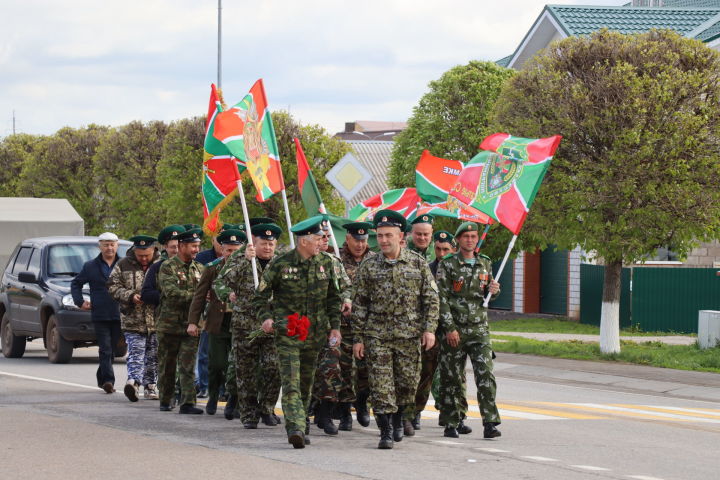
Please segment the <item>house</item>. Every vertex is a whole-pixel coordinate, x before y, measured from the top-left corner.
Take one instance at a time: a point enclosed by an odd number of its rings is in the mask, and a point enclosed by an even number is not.
[[[687,37],[701,40],[711,48],[720,50],[720,0],[634,0],[626,5],[618,6],[546,5],[521,42],[512,54],[497,61],[500,65],[521,70],[527,61],[554,41],[571,36],[586,35],[603,28],[628,34],[645,32],[657,28],[674,30]],[[505,304],[500,306],[516,312],[561,314],[572,318],[580,318],[580,274],[583,252],[578,248],[571,251],[555,251],[551,248],[537,253],[521,252],[514,261],[511,270],[503,274],[505,287],[512,286],[512,295],[507,294]],[[720,258],[720,242],[715,241],[701,245],[690,253],[685,261],[680,261],[667,249],[660,250],[643,266],[704,267],[720,267],[716,260]]]

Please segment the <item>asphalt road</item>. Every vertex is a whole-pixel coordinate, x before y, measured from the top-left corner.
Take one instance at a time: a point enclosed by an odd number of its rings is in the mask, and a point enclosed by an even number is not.
[[[482,440],[482,425],[475,406],[469,421],[475,432],[457,439],[444,439],[432,407],[425,412],[421,431],[387,451],[376,450],[378,430],[355,425],[354,430],[331,438],[312,427],[312,444],[303,450],[294,450],[287,444],[283,427],[263,427],[253,431],[244,430],[238,420],[226,421],[222,415],[189,416],[158,412],[158,401],[128,402],[121,391],[108,396],[93,385],[97,358],[95,349],[77,350],[71,365],[50,365],[37,341],[30,344],[24,359],[0,359],[0,478],[83,478],[124,479],[139,475],[162,479],[231,477],[283,479],[306,478],[438,479],[442,477],[496,479],[717,479],[720,463],[716,452],[720,439],[720,394],[720,376],[711,374],[686,375],[669,370],[544,359],[502,353],[496,365],[503,437],[492,440]],[[124,382],[125,368],[122,360],[114,365],[119,388]],[[474,387],[469,386],[470,404],[474,403]]]

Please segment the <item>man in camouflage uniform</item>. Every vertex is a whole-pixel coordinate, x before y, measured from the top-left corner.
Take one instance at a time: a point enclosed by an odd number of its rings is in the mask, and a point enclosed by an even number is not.
[[[237,389],[237,396],[231,396],[228,402],[237,405],[244,428],[257,429],[258,417],[268,426],[278,425],[278,418],[273,414],[280,390],[280,378],[276,346],[271,336],[248,339],[250,333],[259,329],[261,324],[251,303],[255,288],[252,271],[252,260],[255,256],[258,275],[261,276],[274,256],[278,238],[282,232],[279,226],[272,224],[255,224],[251,229],[253,240],[252,245],[248,245],[245,253],[239,251],[230,256],[214,283],[214,289],[220,299],[232,303],[232,323],[233,361],[236,365]]]
[[[492,277],[492,267],[490,258],[475,252],[479,240],[478,225],[471,222],[464,222],[458,229],[455,236],[459,246],[459,252],[443,259],[439,264],[437,278],[441,296],[440,321],[446,337],[441,343],[439,364],[440,376],[439,406],[441,414],[446,420],[444,437],[458,438],[458,427],[462,422],[461,400],[465,395],[462,383],[467,357],[471,360],[477,388],[477,398],[484,425],[484,438],[500,437],[500,433],[496,427],[501,421],[495,401],[496,393],[496,384],[492,369],[492,352],[487,319],[487,310],[483,305],[485,296],[489,292],[495,297],[500,293],[500,286]]]
[[[231,306],[218,298],[212,288],[213,283],[219,272],[225,264],[227,258],[245,242],[247,238],[241,230],[223,229],[215,240],[220,244],[221,256],[206,265],[194,294],[190,307],[188,322],[188,333],[192,336],[199,334],[198,328],[203,322],[202,329],[208,336],[208,400],[205,412],[213,416],[216,412],[221,387],[225,382],[225,374],[228,367],[228,361],[231,344],[231,336],[230,327],[232,311]]]
[[[420,429],[421,412],[425,409],[432,388],[434,384],[434,378],[437,367],[439,352],[439,342],[436,342],[432,349],[423,351],[421,358],[420,378],[413,408],[408,408],[404,415],[403,425],[404,429],[404,434],[408,436],[413,436],[416,430]],[[456,247],[454,236],[450,233],[441,229],[433,234],[435,260],[430,262],[429,266],[434,278],[436,277],[438,262],[445,256],[456,251]],[[437,339],[442,338],[441,328],[440,325],[435,333]]]
[[[340,264],[334,262],[329,256],[319,255],[321,236],[320,224],[324,217],[319,215],[296,224],[291,230],[297,237],[296,248],[275,258],[264,271],[252,303],[263,330],[267,333],[275,332],[275,341],[278,353],[282,390],[282,405],[289,442],[296,448],[302,448],[309,443],[309,427],[306,420],[318,354],[321,347],[325,342],[336,343],[341,339],[338,314],[341,310]],[[309,333],[305,341],[287,335],[288,316],[294,314],[308,317],[310,321]]]
[[[407,249],[400,249],[400,242],[406,222],[402,215],[391,210],[380,210],[374,217],[378,244],[382,254],[369,258],[362,262],[355,276],[352,323],[354,338],[354,354],[356,358],[367,357],[372,405],[381,434],[379,449],[393,448],[393,441],[400,442],[403,437],[402,415],[405,408],[413,408],[418,383],[421,348],[431,349],[435,341],[439,306],[437,287],[427,264],[423,258]]]
[[[200,229],[190,229],[178,235],[179,247],[178,255],[163,262],[158,275],[158,284],[161,295],[159,313],[156,319],[156,327],[158,339],[160,405],[161,411],[170,411],[176,376],[176,367],[178,367],[181,392],[180,406],[180,414],[202,414],[203,410],[196,408],[196,393],[194,383],[194,369],[198,345],[198,337],[188,334],[188,313],[193,296],[201,277],[204,267],[193,259],[198,253],[203,234]]]
[[[145,399],[158,399],[156,388],[157,376],[157,341],[154,322],[154,307],[141,301],[140,294],[146,273],[152,263],[158,260],[159,255],[154,246],[155,237],[139,235],[129,239],[133,242],[133,247],[129,249],[125,257],[117,262],[111,273],[107,284],[110,295],[120,306],[121,329],[123,333],[128,347],[127,362],[128,379],[124,389],[125,396],[132,402],[138,402],[139,385],[143,386]]]
[[[434,217],[428,214],[419,216],[412,220],[409,226],[410,230],[406,248],[419,254],[429,262],[435,259],[434,250],[431,245],[433,237],[433,227]]]

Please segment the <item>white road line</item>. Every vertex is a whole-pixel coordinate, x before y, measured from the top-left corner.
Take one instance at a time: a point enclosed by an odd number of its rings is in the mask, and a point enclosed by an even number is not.
[[[539,456],[521,456],[521,458],[522,458],[539,461],[548,462],[555,462],[559,461],[559,460],[551,458]]]
[[[697,414],[700,414],[717,417],[720,419],[720,411],[714,411],[707,409],[698,409],[670,406],[644,405],[644,407],[649,408],[656,408],[660,409],[673,410]]]
[[[663,479],[656,477],[641,475],[627,475],[628,478],[631,478],[637,480],[663,480]]]
[[[62,385],[95,390],[99,390],[99,388],[95,386],[91,386],[74,383],[66,382],[44,378],[24,375],[7,372],[0,371],[0,375],[2,375],[24,379],[28,380],[43,381],[41,382],[52,383]]]
[[[484,451],[490,453],[510,453],[510,451],[501,449],[493,448],[489,448],[477,447],[476,450]]]
[[[446,445],[464,445],[464,443],[460,442],[451,441],[445,440],[434,440],[431,442]]]
[[[610,471],[610,469],[601,467],[586,465],[570,465],[570,467],[587,470],[592,471]]]
[[[471,463],[475,463],[478,461],[475,459],[468,459],[467,462]]]
[[[716,424],[720,423],[720,419],[712,419],[696,417],[692,417],[684,415],[661,412],[621,407],[590,403],[576,403],[572,405],[582,406],[612,411],[617,411],[635,413],[640,413],[645,415],[654,416],[661,418],[668,418],[707,423],[712,423]]]
[[[499,412],[502,417],[506,417],[505,416],[531,420],[567,420],[567,418],[558,416],[553,416],[540,414],[529,412],[525,412],[517,410],[511,410],[499,408]],[[470,408],[471,410],[479,413],[479,408],[474,406]]]

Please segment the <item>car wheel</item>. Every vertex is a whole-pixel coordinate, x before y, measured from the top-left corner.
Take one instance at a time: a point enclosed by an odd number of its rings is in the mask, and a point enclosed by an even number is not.
[[[4,313],[0,325],[0,340],[2,343],[2,349],[3,355],[7,358],[20,358],[25,354],[27,337],[14,335],[10,322],[10,318],[8,313]]]
[[[67,363],[71,360],[74,346],[73,343],[66,340],[61,336],[56,324],[55,315],[50,315],[48,322],[46,333],[46,343],[49,362],[58,364]]]

